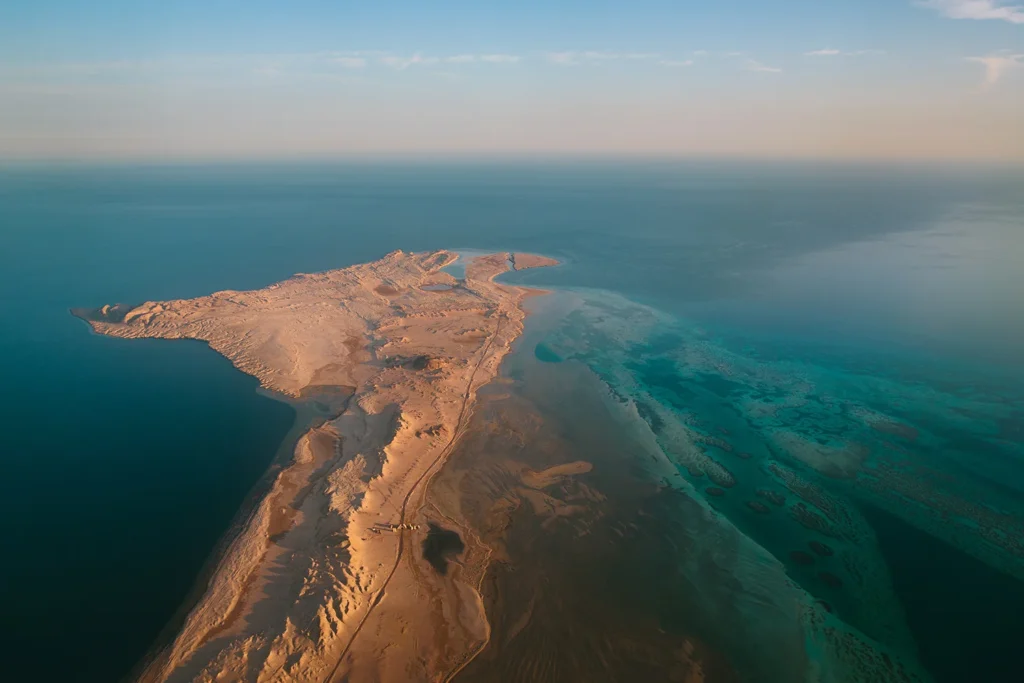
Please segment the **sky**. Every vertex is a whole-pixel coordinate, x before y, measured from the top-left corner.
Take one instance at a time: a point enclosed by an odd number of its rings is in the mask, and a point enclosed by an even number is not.
[[[175,0],[10,0],[0,3],[0,160],[344,158],[373,156],[584,155],[848,159],[1024,160],[1024,0],[519,0],[515,2],[432,0]]]

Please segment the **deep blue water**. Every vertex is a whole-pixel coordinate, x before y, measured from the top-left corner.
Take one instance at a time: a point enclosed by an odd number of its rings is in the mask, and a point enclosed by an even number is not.
[[[996,378],[1000,386],[1024,387],[1024,171],[1005,168],[948,168],[765,164],[607,162],[527,164],[8,168],[0,171],[0,384],[4,391],[0,422],[0,524],[7,543],[0,572],[5,618],[0,647],[24,660],[44,658],[55,680],[112,681],[135,664],[186,595],[198,571],[291,424],[291,408],[255,393],[256,382],[198,343],[118,340],[97,337],[67,312],[68,307],[196,296],[218,290],[259,287],[291,275],[372,260],[389,251],[460,247],[533,251],[561,257],[565,267],[516,275],[530,283],[609,290],[675,315],[723,339],[760,338],[759,353],[813,351],[816,365],[911,377],[924,359],[947,365],[953,390]],[[989,457],[982,474],[993,481],[1019,471]],[[1024,439],[1024,429],[1011,414],[998,427],[1012,444]],[[947,458],[971,459],[973,446],[968,442]],[[897,589],[911,570],[893,571]],[[730,391],[711,377],[707,391]]]

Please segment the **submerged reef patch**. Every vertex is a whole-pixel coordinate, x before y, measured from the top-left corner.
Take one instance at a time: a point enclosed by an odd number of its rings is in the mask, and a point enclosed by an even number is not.
[[[860,511],[861,505],[875,506],[999,570],[1024,581],[1024,432],[1006,427],[1024,412],[1024,393],[1011,382],[957,382],[950,377],[956,369],[947,364],[932,367],[920,358],[877,359],[815,351],[806,344],[790,349],[782,339],[765,340],[732,332],[718,339],[702,325],[650,309],[605,292],[588,293],[536,347],[535,353],[586,364],[650,431],[651,437],[694,495],[705,500],[789,568],[792,580],[817,599],[810,621],[827,649],[853,667],[845,680],[927,680],[913,662],[915,645],[873,529]]]

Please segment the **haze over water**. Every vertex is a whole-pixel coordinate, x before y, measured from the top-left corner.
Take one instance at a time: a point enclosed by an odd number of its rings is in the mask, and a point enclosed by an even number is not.
[[[183,601],[204,560],[267,465],[293,419],[291,409],[255,393],[255,382],[197,343],[123,342],[93,336],[66,312],[69,307],[191,297],[223,289],[251,289],[303,272],[312,272],[375,259],[396,248],[411,252],[445,247],[533,252],[556,256],[565,267],[514,275],[514,281],[578,290],[591,300],[607,302],[610,295],[648,306],[667,317],[655,327],[660,336],[670,327],[676,342],[643,337],[624,350],[609,342],[587,359],[597,369],[635,364],[637,376],[668,378],[687,369],[667,365],[675,348],[698,342],[735,366],[795,370],[834,397],[864,402],[870,388],[901,400],[909,420],[920,397],[890,393],[936,387],[964,403],[955,405],[964,420],[953,430],[914,446],[925,459],[931,449],[1013,498],[1024,491],[1024,172],[1007,168],[734,163],[368,164],[368,165],[14,167],[0,171],[0,223],[5,226],[6,247],[0,254],[0,386],[5,387],[0,495],[9,556],[19,560],[1,565],[6,610],[4,646],[23,661],[45,657],[55,679],[110,681],[131,669]],[[992,679],[1010,670],[1013,633],[1020,633],[1024,596],[1019,577],[1024,558],[1008,556],[1002,572],[860,499],[922,661],[938,680],[961,680],[979,656],[991,664]],[[725,404],[750,389],[715,385],[713,364],[682,381],[711,422],[713,395],[725,396]],[[772,534],[736,524],[772,552]],[[798,416],[816,425],[822,413]]]

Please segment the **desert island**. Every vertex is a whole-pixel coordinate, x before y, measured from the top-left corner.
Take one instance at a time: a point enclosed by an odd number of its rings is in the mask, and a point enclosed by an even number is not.
[[[177,634],[144,666],[139,681],[398,681],[450,679],[487,640],[490,630],[478,586],[446,576],[421,550],[452,541],[423,511],[426,484],[449,456],[472,410],[477,390],[496,376],[500,363],[523,328],[523,299],[538,291],[494,282],[496,276],[509,270],[556,265],[556,260],[535,255],[500,253],[470,258],[461,279],[443,270],[460,258],[456,252],[405,253],[398,250],[375,262],[316,274],[302,274],[255,291],[221,291],[202,298],[74,310],[99,334],[123,337],[203,340],[268,390],[302,405],[315,404],[324,416],[303,423],[305,429],[234,536]]]

